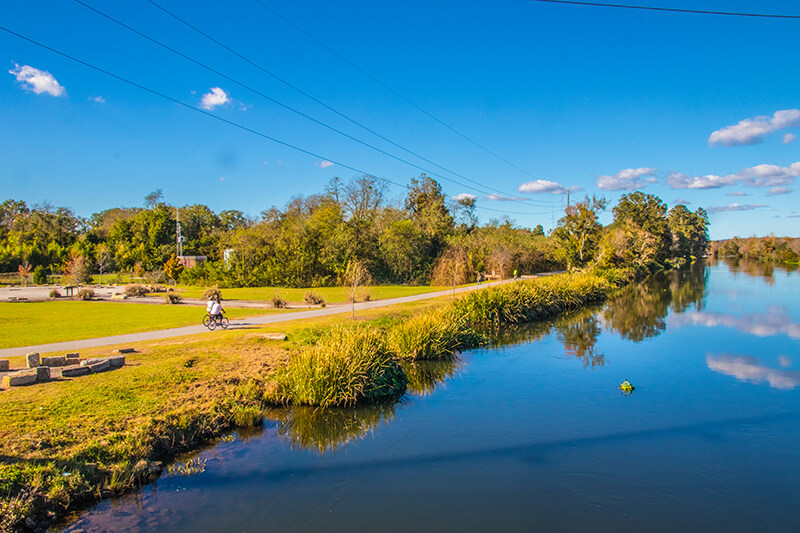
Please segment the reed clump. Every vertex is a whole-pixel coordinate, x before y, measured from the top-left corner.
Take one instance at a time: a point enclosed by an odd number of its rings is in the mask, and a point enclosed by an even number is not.
[[[484,338],[472,330],[464,317],[457,314],[453,308],[435,310],[420,314],[398,324],[389,330],[387,337],[390,350],[399,358],[405,360],[430,360],[450,356],[459,351],[476,347],[484,343]]]
[[[469,324],[494,327],[546,319],[561,313],[589,304],[599,303],[605,299],[614,286],[605,278],[591,274],[571,274],[550,276],[529,281],[506,284],[494,288],[471,292],[464,298],[454,303],[454,309],[457,315],[463,317]]]
[[[379,330],[367,327],[349,328],[339,326],[333,328],[314,345],[293,355],[288,364],[274,374],[276,389],[270,392],[270,400],[277,403],[290,403],[296,405],[316,405],[321,407],[340,406],[353,406],[397,399],[405,393],[407,382],[406,376],[387,348],[382,334]]]

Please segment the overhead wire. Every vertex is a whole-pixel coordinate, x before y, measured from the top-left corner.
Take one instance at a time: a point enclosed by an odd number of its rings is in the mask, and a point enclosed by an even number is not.
[[[505,195],[508,193],[481,182],[477,181],[441,165],[394,141],[347,115],[341,112],[263,66],[225,44],[206,32],[164,7],[154,0],[145,0],[150,4],[176,20],[255,68],[335,114],[386,142],[427,163],[480,187]],[[461,186],[466,186],[456,181],[403,160],[403,162],[428,173]],[[531,199],[517,199],[519,203],[534,204],[545,204],[549,206],[549,202],[544,202]],[[81,0],[74,0],[80,4],[85,5]]]
[[[562,4],[568,4],[584,6],[606,7],[627,9],[682,13],[748,17],[786,19],[800,19],[800,15],[789,15],[747,12],[734,12],[707,10],[672,8],[652,6],[590,2],[574,0],[529,0],[535,2]]]
[[[417,104],[365,70],[303,29],[281,14],[266,4],[261,0],[254,0],[264,8],[331,53],[364,75],[431,119],[443,126],[455,134],[497,159],[509,166],[527,175],[536,178],[534,174],[522,168],[491,150],[450,125]]]
[[[25,41],[49,51],[62,57],[153,95],[226,124],[246,132],[307,155],[334,163],[334,164],[353,171],[359,174],[370,176],[389,184],[407,190],[407,185],[397,183],[387,178],[375,175],[332,158],[326,157],[309,150],[302,148],[231,120],[226,119],[210,112],[192,105],[114,73],[40,42],[0,25],[0,30]],[[532,215],[542,213],[518,213]],[[491,210],[480,206],[475,208]]]

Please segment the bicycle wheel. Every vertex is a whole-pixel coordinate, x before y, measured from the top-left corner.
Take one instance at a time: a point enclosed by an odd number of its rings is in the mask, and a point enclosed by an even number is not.
[[[214,319],[208,314],[206,314],[203,319],[203,325],[208,328],[210,329],[214,329],[214,326],[212,326]]]
[[[229,325],[229,319],[226,317],[222,317],[220,320],[220,324],[223,329],[227,329],[227,328]]]

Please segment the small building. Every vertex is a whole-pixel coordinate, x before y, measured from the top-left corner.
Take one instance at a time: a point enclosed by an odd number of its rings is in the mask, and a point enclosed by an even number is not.
[[[178,256],[178,260],[180,264],[186,268],[191,268],[199,265],[203,263],[207,260],[207,256],[187,256]]]

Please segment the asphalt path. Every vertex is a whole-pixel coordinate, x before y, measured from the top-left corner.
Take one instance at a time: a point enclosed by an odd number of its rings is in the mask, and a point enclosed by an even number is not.
[[[205,333],[211,335],[215,333],[200,325],[160,330],[79,340],[4,349],[0,349],[0,358],[22,355],[32,352],[46,353],[59,351],[72,352],[82,349],[147,341]],[[250,327],[348,313],[352,312],[352,305],[340,305],[276,315],[261,316],[232,320],[228,329],[242,329]],[[360,311],[439,297],[453,295],[453,289],[448,290],[354,304],[355,310]],[[463,293],[511,282],[514,280],[502,280],[455,288],[456,293]],[[550,274],[541,274],[534,276],[523,276],[527,279]]]

